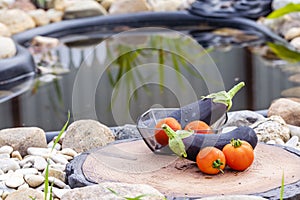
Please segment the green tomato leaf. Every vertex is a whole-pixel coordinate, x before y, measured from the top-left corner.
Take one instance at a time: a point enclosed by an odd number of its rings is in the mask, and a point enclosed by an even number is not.
[[[279,9],[274,11],[267,16],[266,18],[269,19],[273,19],[278,18],[284,15],[292,12],[296,12],[300,11],[300,4],[299,4],[290,3],[285,6]]]

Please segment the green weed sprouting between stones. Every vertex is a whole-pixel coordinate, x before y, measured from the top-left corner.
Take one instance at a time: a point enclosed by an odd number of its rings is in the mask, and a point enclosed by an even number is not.
[[[144,198],[142,197],[151,196],[155,196],[152,194],[145,194],[139,195],[135,197],[124,197],[117,193],[117,192],[110,188],[107,188],[109,191],[117,196],[122,198],[126,200],[141,200]],[[167,200],[165,196],[162,200]]]
[[[280,200],[283,200],[284,192],[284,172],[283,170],[282,177],[281,185],[280,194]]]

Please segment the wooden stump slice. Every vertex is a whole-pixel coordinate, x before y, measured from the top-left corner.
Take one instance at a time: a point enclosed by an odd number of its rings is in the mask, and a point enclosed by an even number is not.
[[[261,196],[277,198],[282,179],[282,173],[284,172],[285,189],[287,193],[292,193],[292,196],[299,195],[300,199],[300,156],[299,152],[291,152],[279,147],[262,144],[258,144],[255,150],[255,160],[251,167],[245,171],[241,172],[236,172],[226,167],[225,174],[212,175],[206,175],[200,172],[195,163],[187,160],[165,155],[158,155],[151,152],[142,140],[136,140],[113,144],[89,153],[81,164],[82,172],[85,178],[90,182],[98,183],[104,181],[113,181],[131,183],[141,183],[148,184],[157,189],[165,195],[171,197],[202,197],[216,195],[243,194],[256,194]]]

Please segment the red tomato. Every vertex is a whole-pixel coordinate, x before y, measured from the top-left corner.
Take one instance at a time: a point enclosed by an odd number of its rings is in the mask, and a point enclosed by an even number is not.
[[[235,170],[242,171],[246,169],[253,163],[254,159],[254,152],[252,146],[246,141],[240,140],[236,140],[232,139],[230,144],[225,145],[222,151],[225,155],[227,163],[229,167]]]
[[[195,133],[208,134],[209,134],[213,133],[211,127],[204,122],[199,120],[198,120],[190,122],[186,125],[184,130],[193,131],[195,131]]]
[[[155,138],[158,143],[164,146],[168,144],[169,138],[165,132],[165,131],[161,129],[161,127],[163,124],[167,124],[171,129],[175,131],[180,130],[181,130],[181,126],[179,122],[175,119],[171,117],[169,117],[161,120],[156,124],[155,128],[160,129],[162,130],[156,130],[155,133]]]
[[[203,173],[210,174],[217,174],[221,171],[222,173],[224,168],[225,168],[226,162],[225,156],[222,151],[214,147],[205,147],[199,152],[196,158],[196,162],[198,167]]]

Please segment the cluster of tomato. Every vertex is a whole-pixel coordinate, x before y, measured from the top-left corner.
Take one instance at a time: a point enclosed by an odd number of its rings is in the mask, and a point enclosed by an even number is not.
[[[233,139],[221,150],[220,150],[212,146],[201,149],[196,158],[196,162],[198,167],[203,173],[210,174],[218,174],[220,171],[221,173],[227,164],[232,170],[243,171],[249,167],[253,163],[254,159],[254,151],[251,145],[246,141],[241,140],[237,139]],[[191,122],[185,126],[184,130],[193,131],[198,134],[209,134],[213,133],[211,127],[204,122],[198,120]],[[175,131],[182,129],[181,124],[175,119],[170,117],[161,120],[157,123],[155,128],[160,129],[162,124],[166,124]],[[164,146],[168,144],[169,139],[164,130],[155,130],[155,138],[158,143]]]

